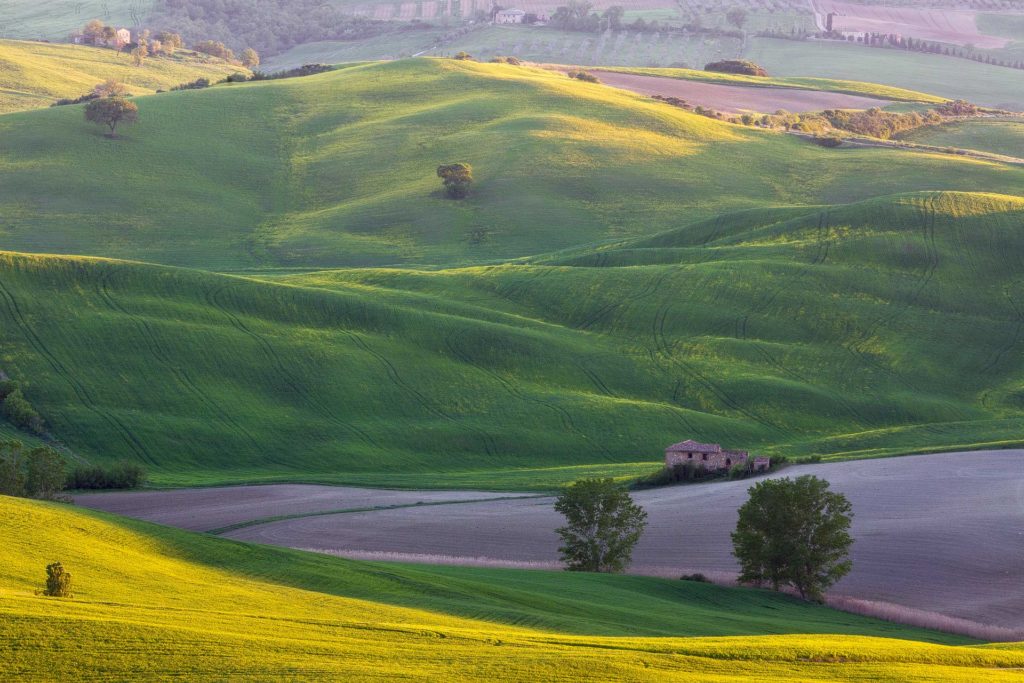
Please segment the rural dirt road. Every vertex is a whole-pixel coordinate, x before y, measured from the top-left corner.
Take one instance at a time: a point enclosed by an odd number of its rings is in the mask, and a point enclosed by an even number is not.
[[[701,105],[728,114],[747,112],[773,113],[781,109],[793,112],[821,111],[827,109],[864,109],[887,106],[892,103],[887,100],[840,93],[783,88],[724,85],[666,77],[620,73],[602,70],[595,73],[603,84],[645,95],[658,95],[679,97],[693,105]]]
[[[884,601],[995,625],[1024,629],[1024,449],[941,454],[796,466],[784,470],[780,476],[812,474],[825,478],[851,499],[854,510],[854,571],[836,587],[836,592],[862,599]],[[553,530],[562,522],[548,498],[508,498],[483,502],[463,502],[502,494],[474,492],[406,492],[307,486],[261,486],[140,493],[96,494],[79,497],[77,503],[193,529],[213,528],[248,519],[321,510],[452,500],[459,504],[419,506],[296,518],[237,529],[223,535],[235,539],[329,552],[352,557],[551,567],[557,560],[557,538]],[[633,572],[669,576],[698,571],[724,576],[736,572],[729,536],[751,480],[681,486],[637,492],[634,496],[649,512],[649,526],[634,555]]]

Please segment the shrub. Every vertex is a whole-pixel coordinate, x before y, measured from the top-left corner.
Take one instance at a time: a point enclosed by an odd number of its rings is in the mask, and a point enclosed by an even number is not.
[[[146,477],[145,469],[136,463],[128,461],[120,461],[107,466],[97,465],[78,466],[68,474],[65,485],[69,489],[119,489],[138,488],[144,484]]]
[[[175,91],[195,89],[200,89],[208,87],[211,85],[210,79],[202,77],[193,81],[177,85],[170,88],[170,90]]]
[[[3,403],[0,403],[0,413],[13,425],[19,429],[23,429],[34,434],[42,434],[44,429],[43,419],[22,392],[21,388],[14,382],[14,387],[3,398]]]
[[[226,77],[225,81],[229,83],[242,83],[246,82],[251,79],[247,74],[240,72],[236,72]]]
[[[62,98],[57,100],[50,105],[52,107],[79,104],[87,102],[98,98],[100,96],[94,92],[90,92],[75,98]]]
[[[438,166],[436,173],[442,180],[447,196],[454,199],[461,199],[468,196],[470,187],[473,181],[472,174],[472,168],[469,164],[463,163],[455,163]]]
[[[591,83],[600,83],[600,80],[594,75],[582,70],[578,71],[574,70],[567,73],[569,78]]]
[[[822,147],[831,148],[839,147],[843,142],[840,137],[832,135],[815,135],[812,139],[811,137],[812,142]]]
[[[704,574],[700,573],[695,573],[691,574],[685,574],[680,577],[680,580],[685,581],[697,582],[704,583],[711,583],[710,579],[707,578]]]
[[[521,65],[521,61],[517,57],[511,56],[496,56],[489,61],[492,63],[503,63],[513,65]]]
[[[454,60],[467,61],[471,61],[475,59],[468,53],[464,51],[460,51],[454,55]]]
[[[74,597],[71,591],[72,585],[72,579],[71,574],[66,571],[61,562],[55,562],[47,565],[46,570],[47,575],[46,584],[43,594],[50,597]]]
[[[714,72],[749,75],[765,77],[769,74],[764,68],[748,60],[723,60],[712,62],[705,65],[704,70]]]
[[[730,480],[745,479],[750,472],[750,466],[745,462],[740,462],[733,465],[730,468],[727,475]]]
[[[316,63],[318,64],[308,64],[291,69],[272,73],[254,72],[249,80],[257,81],[281,79],[307,76],[334,70],[330,65]]]
[[[972,116],[978,114],[978,107],[970,102],[960,99],[953,101],[948,101],[936,107],[934,110],[943,116]]]

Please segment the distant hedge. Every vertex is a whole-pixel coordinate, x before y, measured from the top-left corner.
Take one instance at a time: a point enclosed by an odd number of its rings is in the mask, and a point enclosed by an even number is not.
[[[124,489],[140,487],[145,481],[146,476],[145,470],[138,464],[126,461],[121,461],[108,466],[94,465],[78,466],[69,473],[66,484],[66,489]]]

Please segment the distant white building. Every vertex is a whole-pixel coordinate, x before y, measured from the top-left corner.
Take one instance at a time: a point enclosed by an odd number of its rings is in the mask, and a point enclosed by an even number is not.
[[[518,9],[503,9],[496,13],[494,17],[494,24],[519,24],[523,23],[526,12]]]

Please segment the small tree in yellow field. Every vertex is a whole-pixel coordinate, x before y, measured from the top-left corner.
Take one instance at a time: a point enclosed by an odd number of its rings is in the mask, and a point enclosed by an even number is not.
[[[46,584],[43,595],[51,597],[73,597],[71,590],[72,588],[72,579],[71,574],[66,571],[61,562],[55,562],[47,565],[46,570],[47,575]]]

